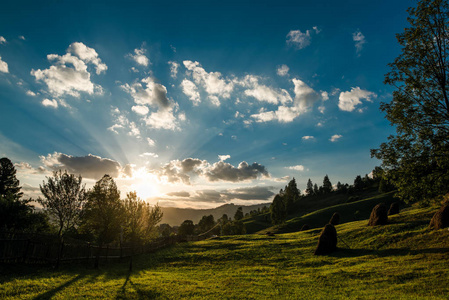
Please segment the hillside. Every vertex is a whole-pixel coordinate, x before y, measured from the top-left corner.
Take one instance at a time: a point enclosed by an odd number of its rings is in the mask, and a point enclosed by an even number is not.
[[[269,207],[271,203],[267,203],[255,205],[245,206],[241,205],[237,205],[230,203],[211,209],[201,209],[183,208],[165,207],[161,207],[163,212],[163,216],[161,224],[166,223],[172,226],[178,226],[185,220],[192,220],[195,224],[199,222],[201,218],[205,215],[213,215],[215,220],[223,216],[223,214],[227,214],[229,217],[233,218],[236,211],[238,207],[242,207],[244,214],[248,213],[253,210],[261,209],[265,206]]]
[[[336,226],[339,238],[339,250],[330,256],[313,256],[320,229],[278,235],[271,237],[264,235],[252,235],[224,237],[198,242],[185,243],[151,254],[135,257],[133,271],[128,273],[128,262],[103,264],[101,271],[82,266],[68,266],[58,272],[46,267],[15,267],[13,271],[9,266],[0,267],[0,298],[15,299],[55,299],[78,298],[137,299],[141,298],[162,299],[210,299],[214,298],[277,299],[446,299],[449,292],[449,233],[447,229],[435,231],[428,230],[429,220],[437,208],[425,208],[411,207],[390,218],[388,226],[366,227],[367,220],[355,221]]]

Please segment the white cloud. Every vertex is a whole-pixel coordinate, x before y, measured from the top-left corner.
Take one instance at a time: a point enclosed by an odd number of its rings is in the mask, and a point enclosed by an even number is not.
[[[48,99],[44,99],[41,103],[43,104],[41,105],[48,107],[57,108],[58,106],[58,104],[56,100],[54,99],[52,100]]]
[[[221,103],[218,97],[214,95],[209,95],[208,98],[214,106],[218,106],[217,107],[221,105]]]
[[[155,129],[159,129],[178,130],[179,128],[179,123],[176,118],[173,111],[173,108],[170,108],[166,110],[160,110],[156,112],[151,113],[147,118],[146,116],[144,120],[146,124],[146,125],[150,127]]]
[[[156,146],[154,145],[156,144],[154,140],[150,138],[147,138],[147,142],[150,147]]]
[[[319,106],[318,109],[320,113],[324,114],[325,110],[325,106]]]
[[[289,69],[289,67],[288,66],[284,64],[284,65],[279,66],[277,69],[277,74],[280,76],[284,76],[288,75]]]
[[[18,39],[25,40],[26,40],[24,36],[22,35],[18,37],[20,38]]]
[[[1,56],[0,57],[0,72],[7,73],[9,73],[8,64],[6,62],[2,61]]]
[[[329,139],[331,142],[335,142],[341,138],[342,138],[342,135],[336,134],[334,135]]]
[[[377,97],[377,96],[374,92],[366,91],[368,90],[363,90],[358,87],[354,87],[356,88],[351,88],[351,91],[343,92],[340,93],[338,106],[341,110],[346,111],[353,111],[357,105],[362,104],[361,99],[365,99],[367,101],[372,102],[371,98],[373,97]]]
[[[181,84],[182,89],[184,94],[188,96],[191,101],[192,101],[194,106],[196,106],[201,102],[200,95],[196,86],[193,82],[187,79],[184,79]]]
[[[323,92],[322,90],[321,95],[323,101],[327,101],[329,99],[329,95],[328,92],[324,91]]]
[[[6,39],[2,36],[0,36],[0,44],[3,44],[7,42]]]
[[[96,74],[107,71],[107,66],[102,63],[95,50],[86,46],[81,43],[74,43],[69,46],[66,54],[62,56],[51,54],[47,55],[47,59],[54,64],[50,68],[42,70],[31,70],[31,75],[35,77],[37,81],[42,81],[47,85],[49,93],[57,97],[66,94],[76,97],[80,97],[80,92],[84,92],[90,94],[99,93],[103,92],[101,86],[96,85],[91,82],[91,75],[88,71],[87,62],[96,66]]]
[[[315,30],[315,33],[318,34],[321,32],[321,28],[320,30],[316,25],[315,27],[314,25],[313,30]]]
[[[297,166],[293,166],[285,167],[288,169],[298,171],[304,171],[305,169],[303,165],[295,165]]]
[[[178,69],[180,65],[176,62],[172,61],[169,61],[168,64],[170,65],[170,69],[171,77],[173,78],[177,78]]]
[[[224,161],[231,158],[231,156],[229,155],[218,155],[218,156],[220,160],[220,161]]]
[[[36,93],[32,92],[34,91],[29,90],[25,93],[29,96],[34,96],[32,97],[36,96]]]
[[[309,30],[307,30],[304,33],[299,30],[291,30],[287,35],[287,44],[291,45],[298,49],[302,49],[310,45],[310,41],[311,39]]]
[[[140,155],[138,156],[145,157],[150,157],[157,158],[159,157],[158,154],[154,153],[147,152],[143,153]]]
[[[234,84],[230,81],[223,78],[221,72],[206,72],[199,62],[195,62],[187,60],[182,62],[187,70],[191,71],[191,75],[197,85],[200,85],[209,95],[213,95],[218,96],[222,98],[230,98],[230,95],[234,88]]]
[[[139,49],[134,49],[134,54],[128,54],[129,57],[134,60],[137,64],[147,67],[150,63],[149,59],[145,56],[146,50],[142,44],[142,47]]]
[[[322,99],[322,96],[315,91],[304,82],[299,79],[294,78],[292,81],[294,83],[295,101],[295,107],[301,112],[305,112],[311,107],[318,101]]]
[[[247,96],[253,97],[259,101],[267,102],[273,104],[278,104],[279,102],[283,104],[293,101],[289,93],[284,89],[275,89],[259,83],[259,77],[252,75],[247,75],[241,80],[235,80],[235,83],[244,87],[244,88],[248,88],[243,92]]]
[[[355,41],[356,52],[358,55],[359,57],[360,55],[360,53],[363,48],[364,44],[366,43],[365,36],[362,34],[360,30],[358,30],[352,34],[354,43]]]
[[[120,86],[133,97],[135,103],[139,105],[155,105],[161,109],[168,109],[170,105],[170,102],[167,96],[167,90],[165,86],[156,82],[152,78],[148,77],[141,80],[142,83],[138,82],[132,84],[132,85],[127,84]]]
[[[138,106],[134,106],[132,107],[132,111],[133,111],[138,114],[143,115],[147,115],[149,111],[149,108],[145,106],[139,105]]]
[[[305,140],[313,140],[316,138],[313,136],[303,136],[302,139]]]
[[[140,131],[136,124],[134,123],[136,122],[130,122],[129,125],[130,132],[129,130],[128,135],[138,137],[139,139],[140,135]]]

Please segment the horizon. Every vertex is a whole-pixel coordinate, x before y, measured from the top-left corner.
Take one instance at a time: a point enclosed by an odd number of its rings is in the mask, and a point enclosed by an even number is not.
[[[321,0],[313,2],[267,1],[255,4],[250,1],[215,5],[208,2],[131,3],[77,2],[74,7],[69,3],[18,1],[5,4],[0,16],[0,140],[0,156],[9,158],[14,164],[25,196],[38,198],[40,183],[55,170],[61,169],[83,177],[83,182],[90,187],[105,174],[112,175],[123,195],[135,190],[142,199],[166,207],[209,209],[232,203],[247,206],[271,201],[276,193],[294,177],[303,192],[308,179],[321,186],[326,173],[334,185],[338,182],[351,184],[357,175],[369,174],[381,162],[370,157],[370,149],[376,148],[395,131],[379,109],[380,101],[391,101],[393,89],[383,83],[388,66],[401,51],[394,35],[407,28],[406,16],[410,1],[347,1],[340,3]]]

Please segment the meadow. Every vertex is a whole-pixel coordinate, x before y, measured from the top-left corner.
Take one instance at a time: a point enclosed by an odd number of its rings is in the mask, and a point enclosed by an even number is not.
[[[449,295],[449,230],[432,231],[428,229],[428,223],[436,207],[425,208],[411,207],[390,218],[390,222],[387,226],[367,227],[367,220],[354,221],[336,226],[339,239],[337,252],[328,256],[314,256],[313,252],[318,240],[319,229],[270,236],[259,234],[223,237],[204,241],[179,244],[152,254],[141,255],[133,259],[133,270],[129,272],[129,261],[103,263],[99,270],[83,265],[66,265],[57,270],[43,266],[20,266],[2,265],[0,279],[0,299],[76,299],[80,298],[97,299],[209,299],[213,298],[226,299],[375,299],[447,299]]]

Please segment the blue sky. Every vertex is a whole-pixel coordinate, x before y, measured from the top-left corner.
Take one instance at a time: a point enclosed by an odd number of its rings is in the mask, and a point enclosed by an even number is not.
[[[10,158],[16,165],[26,195],[37,197],[39,184],[56,169],[64,169],[82,176],[89,187],[106,172],[115,177],[123,195],[135,189],[141,197],[165,206],[212,207],[227,203],[250,204],[271,201],[274,194],[292,178],[296,178],[300,188],[304,189],[308,178],[320,185],[326,173],[332,182],[352,183],[356,175],[368,174],[380,162],[370,158],[369,150],[377,147],[394,131],[379,110],[379,102],[391,100],[392,88],[383,84],[384,74],[388,72],[388,65],[401,52],[394,36],[406,27],[406,9],[415,3],[407,1],[230,1],[214,4],[210,1],[185,2],[181,1],[11,1],[2,4],[0,15],[0,155]]]

